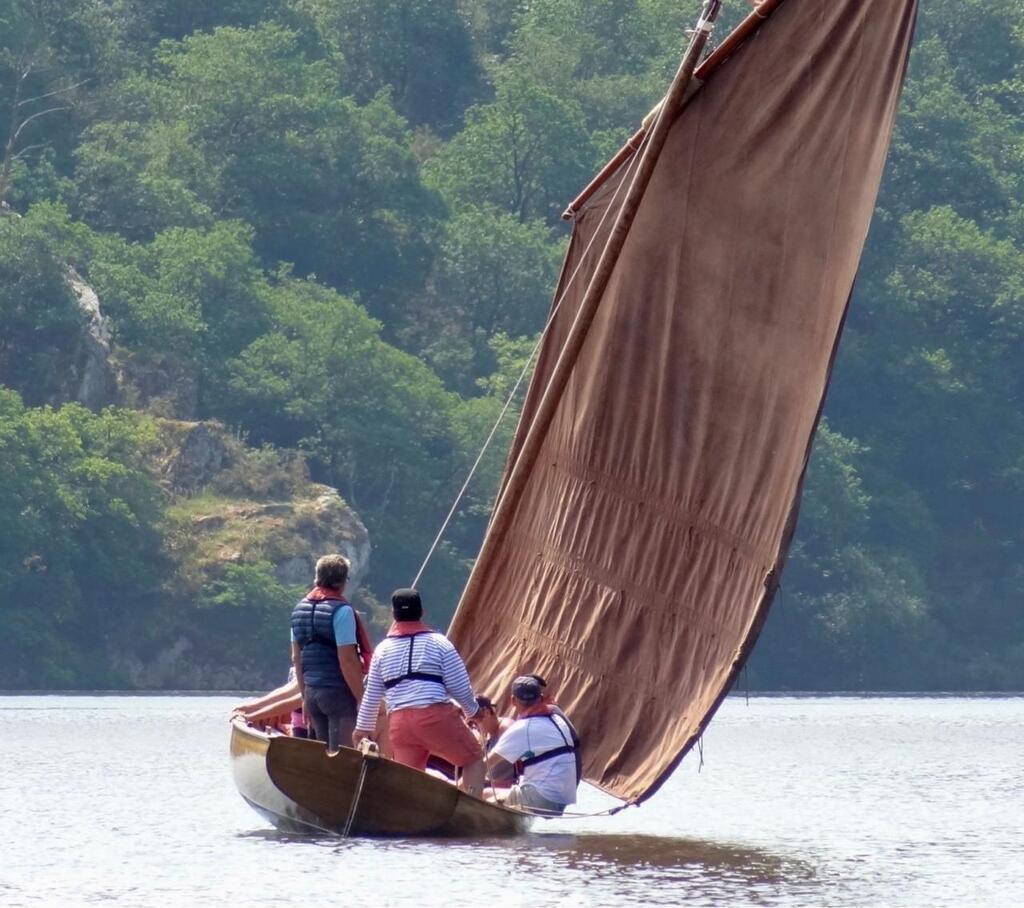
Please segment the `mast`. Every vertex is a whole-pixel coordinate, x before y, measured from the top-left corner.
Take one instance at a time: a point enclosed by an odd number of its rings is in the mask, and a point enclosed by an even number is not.
[[[685,100],[695,71],[712,32],[721,8],[721,0],[704,0],[702,12],[691,35],[690,43],[650,131],[637,169],[596,266],[529,430],[494,509],[479,559],[490,549],[501,546],[526,483],[618,260],[668,134]],[[474,570],[463,593],[454,621],[465,604],[475,597],[480,583],[479,572]]]
[[[693,72],[693,89],[697,87],[733,55],[736,50],[747,40],[774,11],[783,0],[762,0],[757,6]],[[573,220],[586,203],[607,181],[641,146],[651,126],[651,120],[658,111],[657,106],[644,120],[641,126],[567,207],[561,216],[565,220]],[[683,99],[683,104],[687,102],[692,90]]]

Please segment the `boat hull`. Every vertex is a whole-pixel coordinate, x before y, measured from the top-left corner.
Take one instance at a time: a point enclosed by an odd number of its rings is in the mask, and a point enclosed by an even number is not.
[[[232,725],[230,752],[233,776],[241,796],[262,816],[282,831],[306,833],[317,832],[341,835],[385,837],[429,836],[505,836],[525,833],[533,819],[530,815],[469,796],[447,782],[379,756],[365,756],[352,748],[342,748],[336,755],[328,755],[322,743],[277,735],[269,736],[236,720]]]

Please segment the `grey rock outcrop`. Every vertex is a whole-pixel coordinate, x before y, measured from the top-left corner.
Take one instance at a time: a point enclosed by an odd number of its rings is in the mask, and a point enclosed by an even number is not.
[[[323,554],[340,552],[353,563],[349,587],[353,592],[367,574],[372,546],[365,525],[334,488],[311,482],[305,460],[299,452],[251,448],[217,421],[194,422],[160,419],[160,442],[153,451],[152,469],[176,504],[171,510],[179,524],[177,558],[185,576],[193,578],[186,596],[218,577],[228,564],[270,562],[277,580],[288,587],[311,583],[316,560]]]
[[[106,320],[101,312],[97,295],[72,268],[68,271],[68,283],[87,319],[75,361],[72,394],[73,399],[92,409],[98,409],[118,402],[118,385],[116,372],[111,361],[111,335]]]
[[[218,424],[200,422],[186,426],[176,448],[164,462],[162,470],[163,478],[175,492],[194,492],[207,484],[230,462],[223,430]]]
[[[349,591],[356,591],[368,571],[371,552],[369,534],[356,513],[350,509],[335,490],[326,486],[311,484],[306,493],[286,502],[231,504],[211,501],[208,508],[190,518],[190,531],[197,544],[198,564],[207,575],[215,576],[225,565],[266,561],[272,565],[276,579],[285,586],[311,585],[316,561],[322,554],[341,553],[351,561]]]
[[[110,405],[121,405],[149,412],[156,416],[174,419],[194,419],[198,405],[198,384],[192,371],[173,357],[150,353],[142,354],[132,353],[113,344],[110,329],[96,292],[70,267],[67,271],[67,282],[86,318],[85,327],[72,360],[71,373],[63,383],[61,399],[52,401],[58,404],[67,399],[73,399],[94,410]]]
[[[297,522],[302,535],[310,544],[306,553],[296,555],[275,564],[275,577],[284,584],[300,584],[310,582],[313,577],[316,559],[324,553],[341,553],[351,562],[350,589],[358,588],[368,569],[371,551],[369,536],[361,520],[346,504],[335,489],[322,486],[320,494],[297,514]]]
[[[131,354],[118,347],[117,356],[117,374],[121,403],[131,408],[145,410],[155,416],[171,419],[194,420],[198,410],[198,384],[195,374],[186,366],[169,356]]]

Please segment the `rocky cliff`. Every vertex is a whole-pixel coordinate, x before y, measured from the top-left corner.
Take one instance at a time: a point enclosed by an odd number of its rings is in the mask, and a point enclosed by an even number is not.
[[[111,336],[107,323],[100,310],[98,297],[91,287],[85,284],[79,275],[72,269],[68,273],[67,281],[76,298],[85,318],[77,353],[73,358],[72,380],[75,386],[71,389],[73,398],[91,409],[97,409],[116,402],[119,394],[117,376],[111,360]]]
[[[301,452],[252,448],[219,422],[185,419],[195,411],[195,382],[172,364],[137,363],[114,345],[95,293],[71,270],[66,278],[86,318],[65,396],[96,409],[115,404],[145,411],[156,419],[160,437],[151,454],[150,470],[166,494],[165,546],[168,567],[159,627],[145,626],[128,643],[112,641],[108,659],[124,686],[147,689],[250,688],[281,683],[287,664],[287,624],[291,606],[313,580],[315,560],[323,554],[341,552],[353,563],[348,593],[372,620],[381,621],[373,599],[359,589],[370,565],[371,543],[363,522],[333,488],[312,482]]]

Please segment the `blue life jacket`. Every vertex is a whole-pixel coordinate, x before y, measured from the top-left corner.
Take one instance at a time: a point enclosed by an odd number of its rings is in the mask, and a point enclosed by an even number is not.
[[[339,666],[334,628],[334,616],[339,608],[352,606],[343,599],[327,599],[314,602],[304,598],[296,605],[291,617],[291,629],[295,642],[300,646],[304,683],[313,687],[332,687],[349,688]]]

